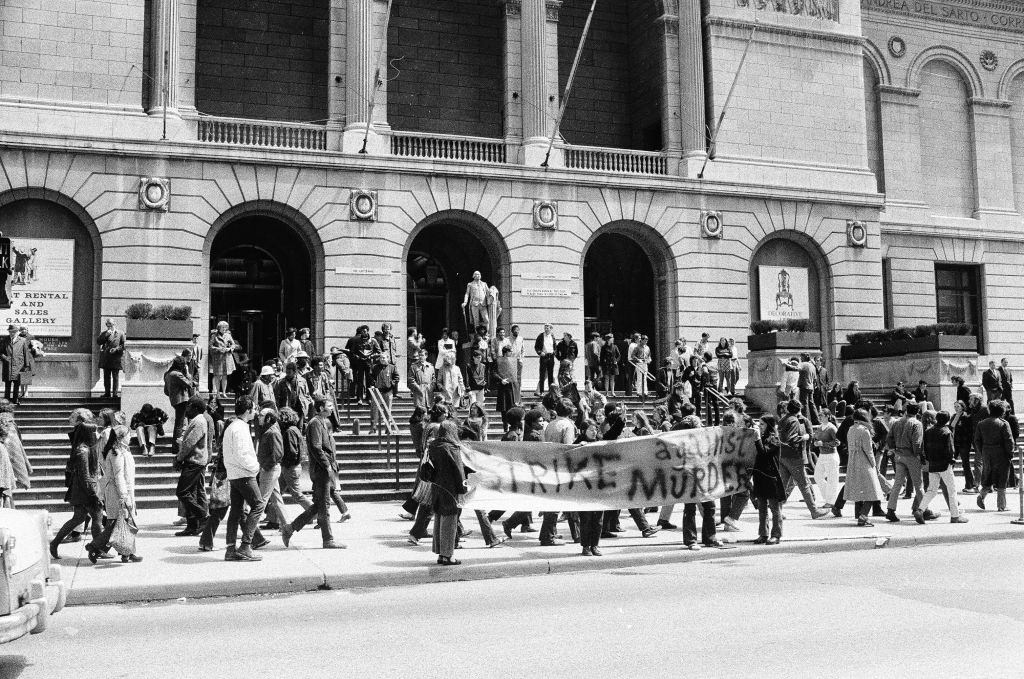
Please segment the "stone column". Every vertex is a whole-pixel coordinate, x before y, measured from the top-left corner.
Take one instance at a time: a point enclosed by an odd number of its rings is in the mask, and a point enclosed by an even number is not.
[[[346,22],[346,54],[345,123],[342,144],[342,151],[355,153],[361,150],[370,112],[370,101],[374,94],[374,74],[376,70],[378,40],[383,40],[386,49],[387,34],[376,35],[383,30],[383,18],[385,10],[378,11],[377,5],[387,6],[379,0],[348,0]],[[386,97],[382,91],[378,91],[373,113],[374,119],[367,142],[367,153],[377,155],[387,152],[376,125],[377,121],[386,120]]]
[[[885,169],[886,213],[891,221],[911,220],[926,224],[929,220],[928,207],[921,199],[923,195],[921,171],[921,158],[919,100],[920,90],[881,84],[879,91],[883,145],[883,165]]]
[[[678,174],[682,151],[680,131],[681,125],[680,62],[679,43],[679,0],[662,0],[662,15],[655,20],[660,43],[660,58],[663,64],[663,78],[661,83],[662,141],[663,149],[669,158],[669,174]]]
[[[678,56],[680,127],[679,131],[682,156],[680,172],[683,176],[696,177],[707,155],[705,93],[704,54],[701,3],[690,0],[682,0],[678,3]]]
[[[330,0],[329,13],[329,42],[327,84],[327,142],[329,150],[338,151],[342,149],[342,134],[345,126],[347,78],[346,66],[347,38],[347,0]]]
[[[178,98],[179,18],[178,0],[152,0],[152,28],[150,61],[152,74],[149,82],[149,114],[162,115],[166,104],[167,114],[177,116]]]
[[[548,101],[551,94],[549,87],[549,66],[548,3],[544,0],[522,0],[521,6],[522,74],[522,115],[524,154],[524,165],[539,166],[544,160],[556,112],[552,112],[554,102]],[[555,150],[548,166],[555,166]],[[553,10],[557,29],[557,5]],[[557,66],[557,48],[554,56]]]
[[[1015,208],[1013,180],[1013,164],[1007,141],[1012,138],[1011,121],[1011,102],[1007,100],[996,100],[973,98],[969,100],[971,106],[975,140],[976,209],[974,216],[1007,221],[1004,228],[1019,229],[1020,218]]]
[[[508,163],[521,163],[521,150],[523,139],[523,126],[522,65],[523,55],[521,37],[521,0],[501,0],[505,15],[503,32],[504,52],[503,71],[505,100],[504,115],[504,133]]]

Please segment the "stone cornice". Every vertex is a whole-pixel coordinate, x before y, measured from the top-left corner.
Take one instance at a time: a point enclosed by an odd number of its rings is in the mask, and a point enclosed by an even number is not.
[[[863,45],[866,39],[862,36],[857,36],[835,32],[815,29],[781,25],[764,22],[716,16],[710,16],[705,20],[709,26],[713,26],[751,31],[756,25],[757,34],[773,34],[859,46]]]
[[[214,162],[285,167],[310,168],[340,172],[466,177],[542,184],[678,192],[689,194],[742,198],[775,199],[856,206],[871,209],[881,209],[885,198],[880,194],[693,179],[675,176],[644,176],[621,174],[603,174],[574,170],[550,169],[510,165],[473,164],[457,161],[408,159],[389,156],[372,156],[326,152],[262,150],[213,146],[194,142],[176,142],[112,141],[98,137],[57,137],[50,135],[0,132],[0,152],[8,148],[26,151],[46,151],[138,159],[148,162]]]
[[[976,108],[986,108],[1009,109],[1011,108],[1013,102],[1008,100],[982,98],[976,97],[969,98],[969,103]]]

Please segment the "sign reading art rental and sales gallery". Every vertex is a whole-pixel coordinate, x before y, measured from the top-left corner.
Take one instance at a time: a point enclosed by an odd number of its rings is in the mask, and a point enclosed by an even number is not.
[[[758,266],[760,297],[760,315],[762,320],[809,319],[809,277],[807,268],[795,267],[765,266]]]
[[[72,333],[72,324],[75,242],[70,239],[57,239],[12,237],[8,273],[11,308],[2,310],[4,329],[9,324],[23,325],[31,335],[51,337],[70,337]]]

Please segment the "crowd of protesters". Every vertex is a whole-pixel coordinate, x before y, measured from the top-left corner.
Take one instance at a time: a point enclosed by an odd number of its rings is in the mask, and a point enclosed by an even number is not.
[[[909,393],[900,382],[884,404],[863,398],[855,381],[843,389],[831,381],[821,361],[804,354],[788,363],[776,410],[754,420],[735,393],[739,372],[735,343],[723,337],[715,347],[706,333],[692,349],[680,338],[654,373],[648,338],[639,332],[618,343],[613,335],[592,333],[583,350],[582,380],[578,380],[580,349],[570,332],[557,335],[548,323],[531,345],[542,370],[531,402],[520,388],[527,344],[516,325],[490,336],[482,325],[462,344],[456,332],[443,332],[431,360],[426,339],[410,327],[406,344],[408,387],[414,408],[409,427],[419,460],[416,483],[403,507],[402,518],[413,522],[408,539],[413,546],[429,536],[440,565],[458,565],[454,552],[473,531],[462,524],[460,496],[466,492],[466,472],[457,449],[461,442],[487,440],[491,415],[501,418],[502,441],[542,441],[576,444],[711,426],[740,427],[755,433],[756,453],[747,488],[718,502],[685,503],[681,519],[685,548],[721,547],[719,534],[740,531],[738,521],[749,505],[758,511],[758,544],[776,544],[783,538],[783,503],[797,487],[811,518],[841,517],[846,503],[852,501],[857,526],[871,526],[874,516],[897,522],[897,499],[913,489],[912,517],[920,524],[939,517],[929,506],[941,491],[954,523],[966,523],[958,496],[976,492],[979,509],[994,491],[997,510],[1006,510],[1005,490],[1017,482],[1011,463],[1019,428],[1010,402],[983,381],[988,399],[959,383],[955,412],[934,411],[924,383]],[[330,507],[337,506],[342,522],[352,517],[339,493],[335,434],[340,428],[338,396],[373,405],[372,427],[384,427],[399,386],[397,366],[404,349],[386,323],[373,336],[364,324],[343,347],[319,356],[306,329],[289,329],[278,350],[250,379],[237,381],[232,417],[225,413],[218,370],[211,361],[214,390],[206,401],[199,396],[197,348],[174,358],[165,376],[165,390],[174,413],[172,452],[180,476],[176,491],[184,529],[175,535],[199,537],[198,549],[211,552],[219,523],[226,518],[226,561],[259,561],[257,550],[271,542],[262,531],[277,530],[286,548],[295,533],[314,522],[326,549],[345,548],[333,536]],[[107,559],[112,539],[124,522],[135,526],[134,463],[128,441],[135,432],[141,454],[151,456],[168,416],[148,403],[126,425],[125,414],[107,409],[96,416],[80,408],[73,413],[66,499],[75,512],[50,545],[55,559],[59,545],[90,529],[89,560]],[[475,511],[484,543],[495,548],[519,533],[535,533],[542,548],[567,543],[557,526],[562,520],[584,556],[601,556],[600,543],[624,533],[620,512],[541,512],[539,529],[531,512]],[[626,511],[643,538],[672,529],[674,506],[631,508]],[[209,342],[210,355],[235,344],[223,322]],[[616,400],[620,384],[627,394],[651,398],[632,412]],[[0,408],[0,434],[8,440],[17,429]],[[308,461],[312,498],[300,491],[302,463]],[[967,485],[959,490],[952,471],[959,460]],[[302,511],[289,521],[284,497],[298,504]],[[489,412],[486,392],[497,392],[496,413]],[[118,549],[126,562],[142,558]],[[894,469],[894,483],[887,482],[888,465]]]

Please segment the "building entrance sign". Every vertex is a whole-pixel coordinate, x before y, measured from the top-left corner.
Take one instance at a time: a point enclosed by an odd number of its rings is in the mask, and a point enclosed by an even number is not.
[[[70,239],[24,238],[16,237],[11,239],[8,280],[11,306],[3,311],[4,325],[10,324],[23,325],[33,336],[66,338],[72,336],[72,324],[75,241]]]
[[[760,298],[760,314],[762,320],[810,319],[809,302],[808,268],[797,267],[762,266],[758,267]]]

